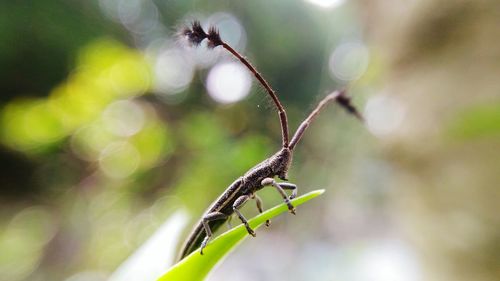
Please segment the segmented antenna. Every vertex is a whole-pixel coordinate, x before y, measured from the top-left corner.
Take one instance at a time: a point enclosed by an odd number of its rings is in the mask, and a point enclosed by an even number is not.
[[[275,92],[269,84],[250,62],[245,57],[240,54],[229,45],[221,39],[218,31],[214,26],[210,27],[207,34],[203,29],[199,21],[194,21],[189,28],[184,29],[183,34],[193,46],[198,46],[203,40],[208,39],[208,48],[214,48],[220,45],[237,58],[250,70],[265,89],[273,101],[278,111],[282,132],[282,147],[293,150],[295,146],[299,141],[307,128],[323,108],[326,105],[331,101],[335,101],[348,112],[356,117],[363,122],[363,117],[351,103],[350,97],[345,94],[345,90],[340,91],[336,91],[323,98],[317,106],[301,124],[290,141],[289,142],[289,137],[287,116],[284,108],[280,102]]]
[[[194,46],[198,46],[204,39],[208,39],[208,47],[213,48],[221,46],[227,50],[244,64],[250,72],[252,72],[257,79],[266,90],[269,95],[272,99],[278,111],[282,132],[282,145],[285,149],[289,147],[289,137],[287,116],[284,108],[280,102],[275,92],[269,84],[250,62],[245,57],[240,54],[229,45],[221,39],[218,31],[214,26],[210,27],[207,34],[203,29],[199,21],[194,21],[189,28],[185,28],[182,33],[187,38],[189,43]]]
[[[345,89],[340,91],[335,91],[322,99],[316,107],[309,115],[300,125],[297,129],[290,142],[289,147],[290,150],[293,150],[295,146],[299,141],[307,128],[316,117],[323,108],[331,101],[335,101],[348,112],[356,117],[363,122],[363,117],[358,111],[351,103],[351,99],[345,93]]]

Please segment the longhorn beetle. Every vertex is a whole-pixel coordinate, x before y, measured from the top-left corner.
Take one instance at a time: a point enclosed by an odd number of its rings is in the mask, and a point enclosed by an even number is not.
[[[187,239],[180,253],[180,260],[199,247],[201,255],[214,231],[220,227],[232,214],[236,213],[250,235],[255,236],[255,232],[249,225],[246,219],[239,210],[249,199],[255,199],[258,211],[262,214],[262,200],[254,193],[266,186],[272,186],[279,192],[291,213],[295,214],[294,206],[289,201],[297,196],[297,185],[290,183],[278,182],[273,178],[277,177],[282,180],[287,181],[287,172],[291,164],[293,151],[307,128],[323,108],[330,102],[335,101],[342,107],[362,121],[362,117],[355,107],[351,104],[350,99],[343,91],[335,91],[322,99],[316,107],[300,125],[291,139],[289,137],[287,115],[275,92],[268,83],[249,61],[221,39],[218,31],[213,25],[206,33],[198,21],[194,21],[191,26],[186,28],[181,32],[181,36],[185,37],[192,46],[199,46],[204,39],[208,40],[208,47],[213,48],[221,46],[241,61],[263,86],[273,101],[279,115],[282,133],[282,148],[273,155],[255,166],[233,182],[212,204],[206,211]],[[292,194],[288,197],[284,190],[291,190]],[[269,227],[269,220],[265,224]]]

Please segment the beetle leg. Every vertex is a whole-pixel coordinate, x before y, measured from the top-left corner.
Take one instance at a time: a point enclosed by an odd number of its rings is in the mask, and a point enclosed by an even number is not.
[[[254,194],[254,197],[256,201],[257,208],[260,214],[261,213],[263,212],[263,206],[262,201],[260,197],[258,195]],[[266,220],[265,224],[268,228],[270,225],[270,220]]]
[[[227,215],[223,213],[219,212],[211,212],[213,213],[209,213],[202,218],[202,223],[206,233],[206,236],[203,241],[200,248],[200,254],[203,255],[203,251],[212,235],[212,232],[208,223],[211,221],[225,219],[227,218]]]
[[[290,200],[294,199],[297,195],[298,190],[297,185],[290,183],[284,183],[280,182],[282,183],[278,183],[279,186],[283,188],[283,189],[292,190],[292,193],[289,197]]]
[[[266,178],[261,181],[262,186],[272,186],[276,188],[276,189],[280,194],[284,200],[284,201],[287,205],[289,210],[292,214],[295,214],[295,209],[291,203],[290,200],[285,192],[281,186],[272,178]],[[286,183],[281,183],[284,184]]]
[[[255,237],[256,235],[254,231],[255,230],[252,230],[248,223],[247,219],[243,216],[239,210],[250,198],[251,197],[247,195],[243,195],[239,197],[236,200],[233,205],[233,209],[240,219],[245,226],[249,234]]]

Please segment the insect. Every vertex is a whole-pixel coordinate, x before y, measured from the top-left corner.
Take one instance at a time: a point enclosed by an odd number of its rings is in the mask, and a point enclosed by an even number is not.
[[[359,119],[364,120],[344,91],[335,91],[322,99],[316,107],[300,125],[290,140],[289,137],[287,115],[275,92],[268,83],[249,61],[221,39],[218,30],[213,26],[208,29],[208,33],[204,31],[199,21],[195,21],[180,34],[185,37],[191,45],[198,46],[204,40],[208,40],[208,47],[213,48],[221,46],[241,61],[263,86],[275,105],[279,116],[282,133],[282,146],[280,150],[252,168],[232,183],[212,204],[206,211],[187,239],[180,253],[180,260],[200,247],[201,255],[212,235],[212,232],[219,228],[235,212],[251,236],[256,235],[239,209],[250,199],[255,199],[258,211],[262,213],[262,201],[255,192],[267,186],[271,186],[275,188],[283,199],[291,213],[295,215],[295,209],[290,200],[297,196],[297,186],[292,183],[275,181],[275,177],[287,182],[287,173],[292,161],[292,157],[294,149],[307,128],[323,108],[329,103],[334,101]],[[286,195],[285,190],[291,190],[291,196]],[[269,227],[269,220],[265,223]]]

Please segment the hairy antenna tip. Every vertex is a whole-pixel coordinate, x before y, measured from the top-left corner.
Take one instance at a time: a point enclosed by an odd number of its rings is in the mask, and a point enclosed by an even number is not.
[[[192,46],[196,46],[200,45],[203,40],[208,39],[208,48],[214,48],[218,46],[223,44],[223,42],[216,27],[212,26],[209,28],[208,33],[205,32],[199,21],[194,21],[190,27],[184,28],[182,32],[181,31],[182,36],[186,37],[188,41]]]
[[[184,35],[187,39],[190,44],[196,46],[200,45],[202,41],[208,37],[208,36],[203,29],[199,21],[194,21],[191,25],[190,27],[187,27],[183,30],[182,35]]]
[[[223,44],[223,42],[220,37],[219,32],[216,27],[212,26],[209,29],[207,39],[208,37],[209,42],[208,46],[211,48],[214,48],[218,46]]]
[[[352,114],[361,121],[364,122],[364,118],[356,108],[351,102],[351,98],[350,97],[346,95],[346,90],[344,89],[339,91],[338,91],[336,96],[335,99],[338,104],[351,114]]]

